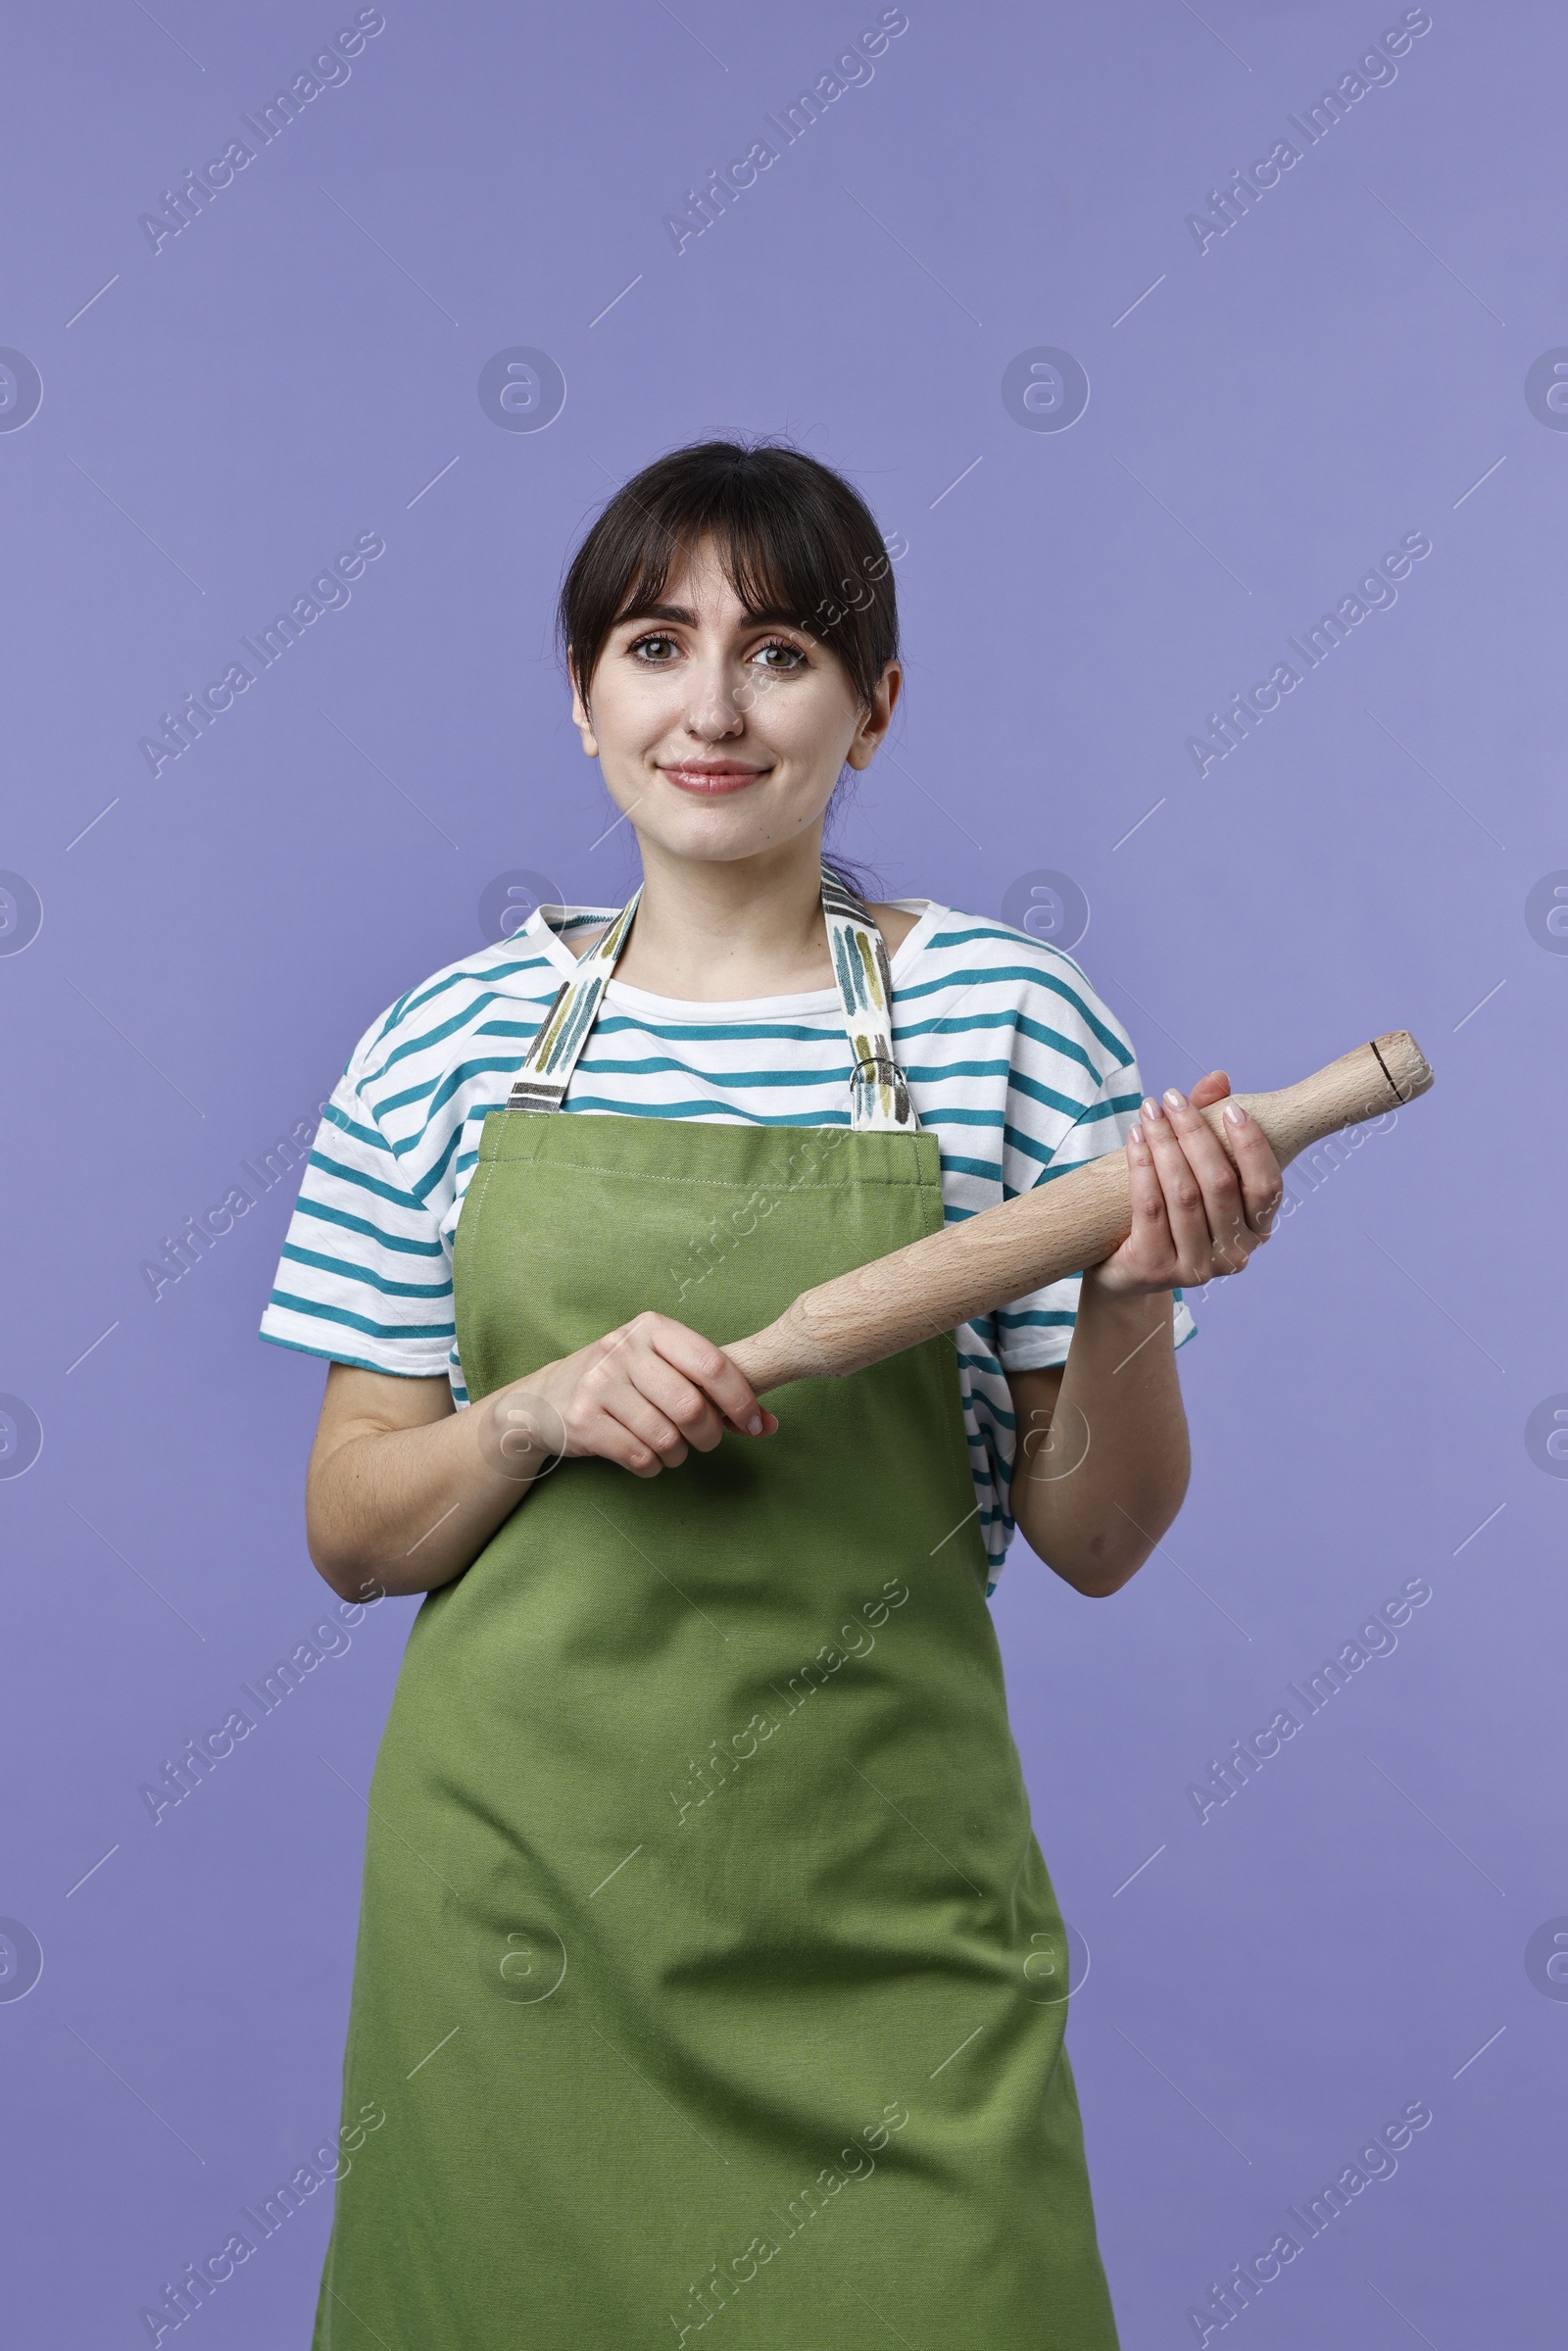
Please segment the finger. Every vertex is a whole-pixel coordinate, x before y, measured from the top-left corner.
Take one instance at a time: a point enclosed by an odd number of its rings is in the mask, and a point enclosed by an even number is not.
[[[1284,1195],[1282,1172],[1276,1156],[1260,1127],[1241,1103],[1230,1103],[1223,1114],[1235,1152],[1247,1223],[1259,1238],[1268,1238]]]
[[[1209,1260],[1200,1260],[1205,1273],[1216,1252],[1223,1272],[1240,1272],[1257,1245],[1257,1236],[1246,1219],[1246,1204],[1236,1165],[1210,1125],[1174,1087],[1166,1095],[1166,1114],[1201,1191],[1210,1240]]]
[[[759,1405],[762,1423],[760,1431],[755,1431],[747,1425],[731,1421],[726,1414],[726,1424],[738,1434],[770,1436],[776,1433],[780,1425],[778,1418],[764,1405]]]
[[[678,1423],[640,1391],[633,1374],[636,1367],[633,1348],[624,1347],[588,1371],[581,1385],[588,1415],[586,1440],[595,1452],[610,1449],[610,1424],[614,1424],[631,1440],[669,1468],[679,1466],[686,1456],[687,1444]]]
[[[1202,1189],[1168,1114],[1155,1098],[1148,1097],[1142,1106],[1142,1119],[1161,1188],[1175,1256],[1182,1268],[1195,1267],[1208,1261],[1213,1248]]]
[[[689,1327],[655,1312],[640,1318],[648,1341],[662,1358],[699,1386],[739,1432],[751,1435],[765,1435],[771,1415],[765,1413],[748,1380],[723,1350]]]
[[[705,1392],[645,1342],[628,1350],[625,1368],[633,1386],[646,1401],[658,1409],[690,1444],[707,1452],[720,1444],[725,1418]]]
[[[1173,1248],[1162,1187],[1144,1126],[1136,1122],[1126,1141],[1131,1213],[1131,1237],[1141,1253],[1157,1262],[1169,1257]]]
[[[660,1466],[677,1468],[686,1459],[689,1447],[681,1431],[662,1412],[639,1396],[635,1390],[628,1391],[604,1407],[603,1418],[624,1432],[634,1450],[640,1449],[657,1457]]]
[[[1231,1090],[1228,1074],[1222,1070],[1215,1070],[1204,1075],[1190,1089],[1188,1098],[1196,1108],[1204,1108],[1225,1098]]]
[[[1167,1117],[1200,1187],[1208,1240],[1237,1264],[1243,1261],[1256,1241],[1247,1222],[1238,1171],[1206,1119],[1175,1089],[1169,1089],[1164,1099]]]
[[[584,1385],[566,1412],[565,1425],[570,1454],[607,1459],[643,1478],[657,1476],[665,1467],[679,1464],[666,1462],[655,1448],[627,1427]]]
[[[675,1463],[666,1463],[659,1453],[645,1445],[608,1415],[602,1415],[596,1425],[598,1434],[587,1448],[594,1456],[612,1461],[640,1478],[648,1479],[659,1476],[666,1466],[679,1466]]]

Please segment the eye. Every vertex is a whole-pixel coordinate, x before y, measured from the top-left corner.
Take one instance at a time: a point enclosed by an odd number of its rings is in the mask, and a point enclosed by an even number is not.
[[[808,663],[808,657],[803,649],[784,639],[770,639],[758,647],[750,658],[760,665],[781,674],[789,674]],[[777,653],[786,657],[786,661],[774,662],[763,658]]]
[[[678,650],[675,640],[665,632],[652,632],[633,641],[626,650],[630,654],[644,660],[644,665],[655,666],[669,665],[670,659]]]

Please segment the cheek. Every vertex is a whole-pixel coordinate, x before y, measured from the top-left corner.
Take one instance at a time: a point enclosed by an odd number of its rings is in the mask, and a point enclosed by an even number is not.
[[[669,673],[606,662],[597,671],[590,693],[591,724],[603,758],[612,762],[640,761],[681,723],[685,703],[676,678]]]
[[[820,672],[779,682],[764,682],[747,710],[748,723],[760,744],[786,761],[798,787],[808,791],[820,782],[830,791],[844,761],[856,729],[856,706],[845,681]]]

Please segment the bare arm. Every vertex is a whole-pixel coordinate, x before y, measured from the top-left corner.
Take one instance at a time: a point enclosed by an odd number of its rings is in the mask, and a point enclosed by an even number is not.
[[[456,1410],[447,1378],[404,1378],[333,1362],[330,1366],[306,1480],[307,1539],[313,1562],[341,1597],[361,1597],[366,1586],[403,1594],[436,1588],[463,1570],[520,1499],[526,1485],[501,1476],[479,1453],[475,1413]]]
[[[1190,1102],[1175,1094],[1152,1113],[1148,1101],[1127,1149],[1133,1204],[1133,1231],[1111,1255],[1083,1274],[1078,1314],[1065,1365],[1008,1377],[1018,1432],[1010,1500],[1015,1522],[1036,1554],[1086,1596],[1106,1596],[1124,1585],[1149,1556],[1179,1511],[1191,1473],[1188,1432],[1174,1356],[1172,1290],[1242,1270],[1271,1229],[1283,1188],[1277,1161],[1254,1120],[1232,1129],[1236,1168],[1197,1111],[1230,1092],[1224,1072],[1212,1072],[1194,1087]]]
[[[1172,1523],[1185,1496],[1190,1469],[1188,1431],[1174,1355],[1172,1299],[1169,1291],[1128,1300],[1108,1297],[1085,1278],[1067,1364],[1009,1376],[1018,1435],[1010,1506],[1019,1530],[1037,1555],[1086,1596],[1106,1596],[1129,1580]]]
[[[657,1313],[645,1315],[460,1412],[445,1379],[410,1379],[331,1363],[307,1476],[307,1537],[313,1562],[340,1597],[361,1598],[368,1588],[404,1594],[439,1588],[465,1571],[539,1478],[564,1458],[592,1454],[614,1460],[633,1474],[649,1478],[683,1462],[691,1445],[710,1451],[725,1433],[770,1436],[778,1425],[723,1351],[686,1327]]]

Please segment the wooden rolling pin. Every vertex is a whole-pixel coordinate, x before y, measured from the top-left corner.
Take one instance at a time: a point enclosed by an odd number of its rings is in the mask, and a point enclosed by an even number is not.
[[[802,1294],[776,1322],[725,1348],[759,1394],[803,1377],[846,1375],[1103,1259],[1126,1238],[1132,1224],[1126,1151],[1118,1150],[999,1205]],[[1395,1032],[1362,1046],[1293,1086],[1271,1092],[1230,1096],[1200,1112],[1234,1162],[1235,1154],[1221,1114],[1226,1101],[1243,1103],[1261,1128],[1282,1167],[1305,1149],[1336,1131],[1413,1101],[1433,1085],[1433,1073],[1409,1032]]]

